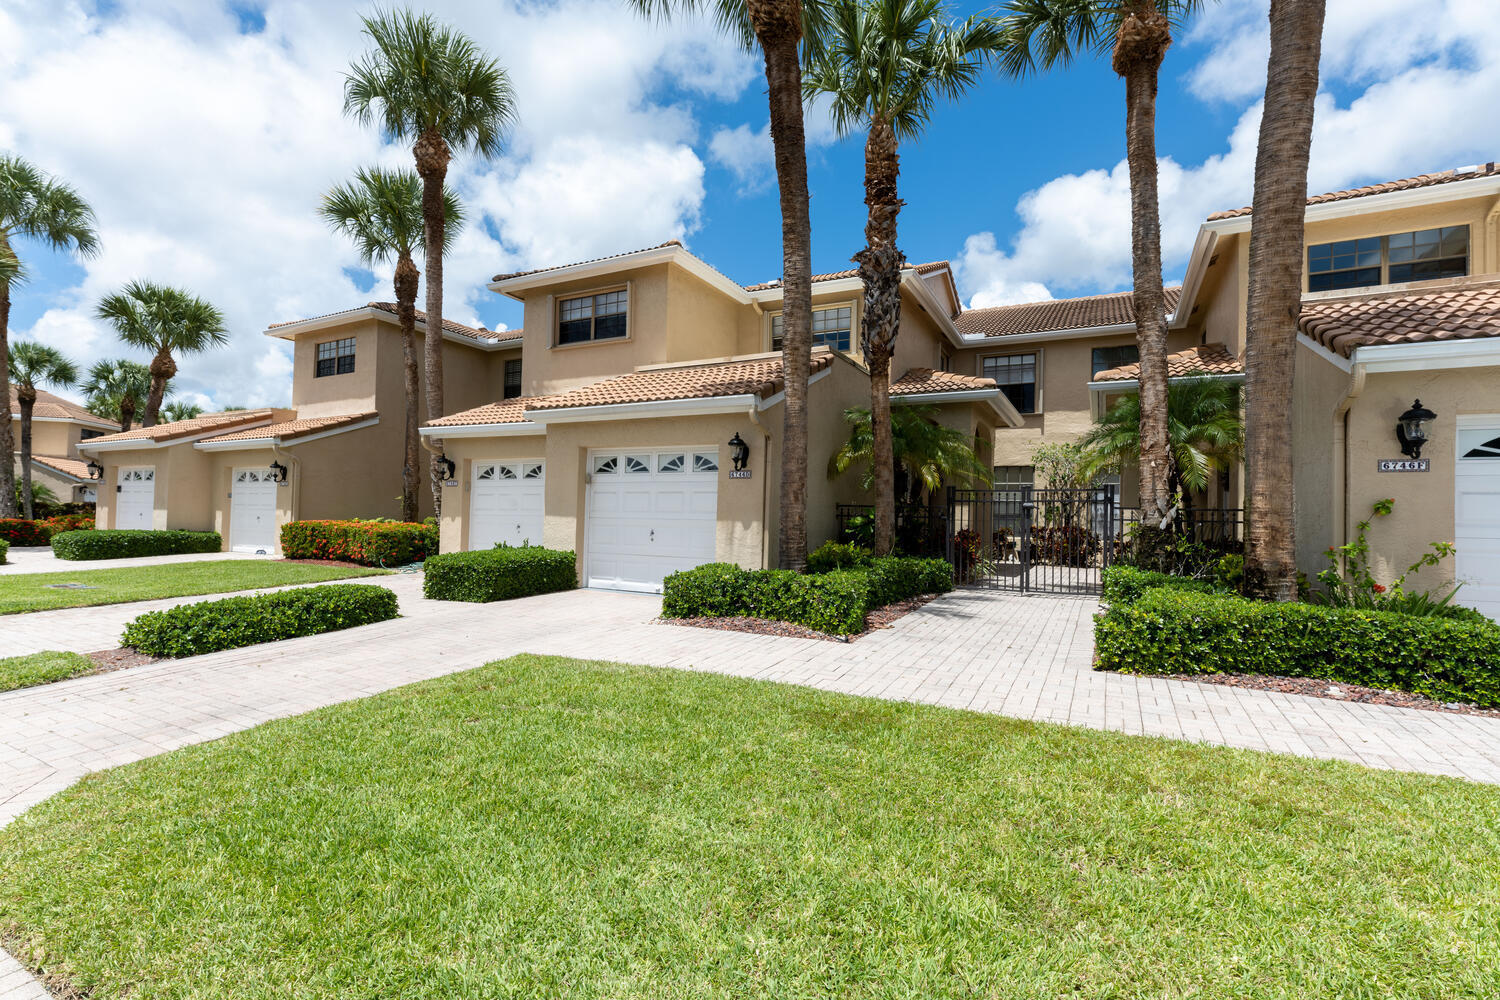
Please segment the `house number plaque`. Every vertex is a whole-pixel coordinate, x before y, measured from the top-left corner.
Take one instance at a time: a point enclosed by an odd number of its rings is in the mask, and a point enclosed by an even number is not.
[[[730,479],[751,479],[751,470],[747,469],[739,469],[737,470],[729,470],[728,475]]]
[[[1384,459],[1378,460],[1378,472],[1427,472],[1430,468],[1429,459]]]

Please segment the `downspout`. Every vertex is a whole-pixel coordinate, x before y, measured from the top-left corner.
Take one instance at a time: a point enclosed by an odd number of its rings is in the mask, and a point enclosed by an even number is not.
[[[1333,456],[1335,465],[1332,478],[1334,524],[1336,533],[1335,546],[1348,543],[1348,485],[1349,481],[1348,456],[1348,413],[1353,403],[1363,392],[1366,380],[1366,365],[1356,360],[1352,365],[1348,385],[1333,414]]]
[[[769,491],[770,445],[771,437],[769,429],[760,421],[758,414],[759,403],[752,403],[748,410],[748,417],[753,426],[760,430],[763,438],[763,462],[766,473],[763,477],[762,486],[761,557],[761,568],[769,567],[769,549],[770,533],[768,529],[769,515]]]

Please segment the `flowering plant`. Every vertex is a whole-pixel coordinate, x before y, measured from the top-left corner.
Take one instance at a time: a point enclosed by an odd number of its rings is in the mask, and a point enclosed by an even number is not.
[[[1388,498],[1375,501],[1370,518],[1358,522],[1355,540],[1326,550],[1329,566],[1316,576],[1326,589],[1310,594],[1311,602],[1331,606],[1396,612],[1420,616],[1468,618],[1479,613],[1450,603],[1460,587],[1456,586],[1446,596],[1434,597],[1426,591],[1406,591],[1407,578],[1426,567],[1435,566],[1454,553],[1454,546],[1447,542],[1432,542],[1422,555],[1388,585],[1378,583],[1371,570],[1367,534],[1374,520],[1390,516],[1394,507],[1394,498]]]

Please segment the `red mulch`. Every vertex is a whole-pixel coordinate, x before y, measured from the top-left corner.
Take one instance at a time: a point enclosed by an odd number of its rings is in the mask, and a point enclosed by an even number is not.
[[[834,642],[849,642],[863,637],[874,631],[890,627],[894,622],[940,595],[923,595],[870,611],[866,617],[866,630],[847,636],[826,634],[794,623],[747,617],[701,617],[676,619],[658,618],[658,622],[675,625],[785,637],[815,639]]]
[[[1207,674],[1203,675],[1165,675],[1171,679],[1323,698],[1348,702],[1500,718],[1500,711],[1461,703],[1444,703],[1410,692],[1376,689],[1320,678],[1291,677],[1245,674]]]

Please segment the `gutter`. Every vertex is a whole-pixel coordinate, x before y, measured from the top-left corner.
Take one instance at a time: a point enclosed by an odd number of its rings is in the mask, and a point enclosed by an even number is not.
[[[1009,427],[1016,428],[1024,426],[1024,419],[999,389],[995,388],[936,392],[891,394],[890,399],[892,405],[905,405],[929,403],[987,402]]]

